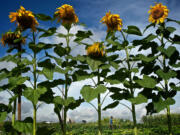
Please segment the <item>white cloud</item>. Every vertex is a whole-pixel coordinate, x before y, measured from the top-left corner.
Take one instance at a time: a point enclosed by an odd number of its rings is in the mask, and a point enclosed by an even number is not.
[[[15,66],[16,68],[16,64],[12,62],[2,61],[4,62],[0,62],[0,70],[4,68],[7,68],[5,69],[10,70],[14,68]]]

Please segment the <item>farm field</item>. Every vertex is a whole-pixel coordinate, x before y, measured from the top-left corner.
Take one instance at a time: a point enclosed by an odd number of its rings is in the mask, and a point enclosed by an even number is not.
[[[144,123],[142,123],[137,125],[138,129],[138,135],[168,135],[168,129],[165,122],[166,122],[167,118],[166,120],[165,115],[157,115],[155,116],[144,116],[141,121]],[[109,126],[108,119],[109,118],[104,118],[102,121],[102,127],[103,135],[133,135],[133,122],[129,120],[117,119],[114,120],[113,129],[111,130]],[[88,123],[72,123],[67,125],[67,135],[97,135],[98,125],[96,122],[90,122]],[[50,123],[48,124],[44,122],[40,122],[42,123],[38,123],[38,132],[37,130],[38,135],[61,135],[61,130],[59,124],[60,123]],[[173,131],[173,135],[180,135],[180,114],[172,114]],[[4,132],[0,134],[1,135],[9,135],[10,132],[5,134],[5,131],[9,132],[8,131],[8,124],[10,128],[10,124],[11,126],[10,121],[9,123],[5,123],[6,127],[5,125],[6,130],[5,128],[4,130],[1,124],[0,130]]]

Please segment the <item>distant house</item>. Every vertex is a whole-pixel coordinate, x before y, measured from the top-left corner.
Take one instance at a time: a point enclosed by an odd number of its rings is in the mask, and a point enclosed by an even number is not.
[[[47,121],[43,122],[47,124],[53,123],[49,121]]]
[[[82,124],[83,122],[84,124],[88,122],[86,120],[82,120]]]

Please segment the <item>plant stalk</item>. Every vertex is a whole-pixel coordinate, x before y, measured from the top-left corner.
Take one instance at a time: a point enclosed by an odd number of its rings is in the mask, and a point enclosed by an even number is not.
[[[135,135],[139,134],[137,132],[137,126],[136,115],[135,104],[131,103],[132,107],[132,111],[133,123],[134,131],[134,135]],[[128,68],[128,69],[130,72],[131,68],[129,60],[129,55],[128,50],[129,49],[125,48],[126,55]],[[129,76],[130,85],[130,89],[132,97],[134,97],[134,93],[132,85],[132,81],[131,74]]]
[[[67,125],[67,120],[66,122],[67,117],[67,113],[68,109],[65,105],[64,108],[64,120],[63,124],[64,130],[61,131],[63,131],[63,135],[66,135]],[[68,73],[66,73],[65,76],[65,92],[64,99],[66,100],[68,96]],[[67,35],[68,33],[68,36],[66,38],[67,48],[69,48],[70,38],[69,40],[69,29]],[[66,59],[66,63],[68,63],[68,59]],[[70,53],[68,50],[68,55]]]
[[[172,135],[172,123],[170,111],[170,106],[167,106],[167,117],[168,127],[169,135]]]
[[[169,105],[166,107],[167,111],[167,119],[168,129],[169,135],[172,135],[172,123],[170,111],[170,106]],[[164,54],[163,57],[163,70],[166,74],[167,71],[166,64],[166,58]],[[165,80],[164,78],[165,90],[167,93],[168,91],[169,88],[168,87],[168,80]],[[161,44],[164,48],[163,34],[161,34]]]
[[[34,92],[36,89],[37,82],[36,71],[37,66],[36,61],[37,61],[36,58],[36,53],[34,53],[34,58],[35,60],[33,64],[33,70],[34,84]],[[36,106],[37,105],[33,104],[34,109],[33,112],[33,135],[36,135],[36,113],[37,111]],[[33,40],[34,44],[36,44],[35,35],[33,31]]]
[[[15,124],[16,112],[16,100],[15,98],[14,104],[12,116],[12,126],[16,125]]]
[[[33,117],[33,135],[36,135],[36,113],[37,109],[36,111],[36,106],[34,106]]]
[[[98,135],[102,135],[102,130],[101,117],[101,96],[102,95],[98,94]],[[99,69],[98,67],[98,81],[97,83],[99,86],[100,82]]]
[[[137,135],[137,126],[136,115],[135,106],[132,102],[132,113],[133,119],[134,131],[134,135]]]
[[[18,120],[21,121],[21,100],[22,90],[20,87],[18,94]],[[18,46],[19,60],[18,66],[21,61],[21,53],[22,47],[21,49],[21,44],[19,44]]]
[[[67,111],[68,111],[66,106],[64,106],[64,130],[63,135],[66,135],[66,130],[67,126],[66,122],[67,116]],[[65,101],[67,98],[68,88],[68,84],[67,80],[68,78],[66,73],[65,75],[66,82],[65,87]]]

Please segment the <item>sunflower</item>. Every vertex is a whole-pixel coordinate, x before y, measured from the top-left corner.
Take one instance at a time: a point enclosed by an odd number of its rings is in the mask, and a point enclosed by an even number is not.
[[[54,14],[57,19],[58,17],[58,23],[59,21],[60,23],[61,19],[63,24],[67,24],[78,23],[79,20],[78,19],[77,15],[76,15],[74,10],[73,7],[67,4],[62,5],[61,7],[57,8],[59,10],[54,13]]]
[[[20,33],[14,32],[6,32],[6,33],[2,35],[1,41],[2,45],[6,46],[4,45],[8,44],[10,46],[14,46],[15,47],[22,44],[25,44],[25,38],[22,37]]]
[[[152,8],[147,12],[150,13],[149,18],[149,22],[156,23],[156,24],[163,23],[166,18],[167,18],[169,10],[168,10],[167,6],[162,5],[162,3],[155,3],[157,4],[153,7],[154,6],[149,7]]]
[[[107,31],[111,31],[116,30],[121,31],[122,27],[122,19],[119,18],[121,17],[117,14],[111,14],[110,10],[107,14],[106,12],[106,15],[102,18],[100,22],[101,22],[107,25],[108,28]]]
[[[19,10],[16,11],[18,12],[10,12],[9,18],[11,19],[11,22],[17,21],[16,22],[18,25],[22,30],[26,30],[26,29],[30,28],[34,31],[36,31],[36,25],[38,25],[38,23],[36,19],[35,18],[35,17],[31,11],[27,11],[22,5]]]
[[[101,57],[105,55],[105,51],[104,48],[105,48],[103,44],[99,42],[95,42],[95,43],[87,48],[87,55],[91,57],[97,58]]]

